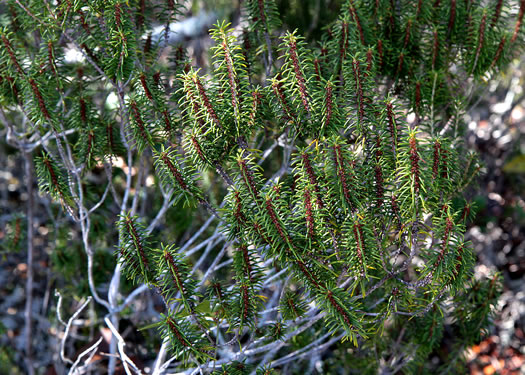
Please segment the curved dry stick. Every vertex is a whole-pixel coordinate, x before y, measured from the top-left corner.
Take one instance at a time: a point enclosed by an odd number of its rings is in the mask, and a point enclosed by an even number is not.
[[[72,360],[65,356],[65,343],[74,320],[78,317],[78,316],[91,301],[93,297],[89,296],[85,302],[80,306],[70,318],[67,323],[65,332],[61,342],[60,351],[60,356],[63,361],[71,364],[75,363]],[[61,299],[62,299],[61,295],[57,292],[59,296],[59,302],[56,306],[61,306]],[[57,308],[57,314],[61,315]]]

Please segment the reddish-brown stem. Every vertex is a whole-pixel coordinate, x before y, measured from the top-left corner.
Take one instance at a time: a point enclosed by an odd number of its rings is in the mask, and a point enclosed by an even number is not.
[[[315,278],[307,268],[306,264],[300,260],[297,260],[296,262],[298,266],[301,271],[306,277],[315,287],[320,288],[320,286],[316,279]]]
[[[268,197],[266,200],[266,202],[265,206],[268,213],[273,224],[282,240],[286,243],[289,243],[289,240],[280,223],[276,214],[273,206],[272,199]]]
[[[14,81],[14,79],[15,78],[7,76],[6,79],[9,83],[13,93],[14,99],[15,97],[16,102],[19,102],[19,95],[18,89]]]
[[[241,174],[244,181],[246,185],[250,191],[254,196],[257,200],[259,198],[259,194],[255,183],[254,178],[251,172],[248,168],[245,161],[241,159],[242,160],[238,160],[238,164],[241,170]]]
[[[377,43],[377,47],[379,64],[379,65],[380,70],[383,66],[383,42],[380,38]]]
[[[414,182],[414,189],[417,194],[420,188],[419,167],[419,162],[420,158],[417,149],[417,142],[415,136],[411,136],[409,142],[410,152],[411,168],[411,172],[413,176]]]
[[[142,28],[144,25],[145,4],[145,0],[140,0],[139,3],[139,8],[137,16],[137,24],[138,28]]]
[[[409,42],[411,33],[412,23],[413,22],[412,19],[408,19],[405,31],[404,44],[403,48],[406,48]]]
[[[450,15],[448,25],[448,34],[450,35],[452,33],[454,26],[456,14],[456,0],[451,0],[450,7]]]
[[[165,251],[164,254],[164,258],[165,260],[169,266],[170,270],[170,274],[178,290],[181,294],[183,297],[186,294],[184,286],[182,277],[181,277],[179,268],[174,260],[172,255],[168,252],[170,251]]]
[[[21,219],[19,218],[17,218],[15,222],[15,226],[14,230],[13,241],[12,240],[13,247],[15,247],[17,246],[21,236]]]
[[[301,70],[297,53],[297,49],[296,42],[292,40],[289,46],[289,57],[292,62],[294,68],[295,76],[298,85],[302,103],[306,111],[309,112],[309,107],[306,90],[305,81],[303,74]]]
[[[314,231],[315,221],[313,216],[311,198],[310,192],[308,188],[305,188],[304,193],[305,215],[307,228],[308,232],[308,236],[312,239],[314,238]]]
[[[253,282],[252,267],[249,254],[248,249],[246,245],[242,245],[238,248],[240,252],[241,250],[246,270],[246,275],[250,281],[251,282]]]
[[[55,68],[54,59],[54,54],[53,45],[51,41],[49,41],[47,46],[48,52],[48,62],[51,70],[54,75],[58,74],[57,73]]]
[[[36,83],[31,77],[29,81],[32,90],[37,99],[39,107],[41,111],[43,116],[48,120],[52,119],[51,118],[49,113],[45,105],[45,103]]]
[[[85,157],[86,161],[90,161],[89,160],[91,156],[91,152],[93,148],[94,138],[94,134],[92,130],[91,129],[88,133],[87,146],[86,156]]]
[[[393,106],[391,102],[388,102],[386,105],[387,113],[387,117],[389,130],[392,142],[392,147],[394,151],[397,146],[397,128],[395,119],[395,115],[393,110]]]
[[[3,42],[9,56],[9,58],[15,67],[18,72],[22,75],[25,75],[24,71],[20,65],[17,60],[14,52],[13,51],[13,47],[11,46],[11,42],[7,39],[5,35],[2,34],[2,42]]]
[[[287,304],[292,311],[296,318],[297,318],[301,315],[299,315],[294,302],[293,298],[288,297],[286,303],[287,301]]]
[[[353,326],[347,313],[339,303],[334,299],[333,294],[329,289],[327,292],[327,297],[330,303],[342,317],[344,321],[347,325],[348,327],[352,327]]]
[[[238,104],[237,106],[238,100],[237,93],[236,76],[235,78],[233,63],[227,43],[223,40],[222,44],[224,55],[225,60],[228,73],[229,84],[232,97],[232,105],[234,109],[235,114],[238,115]]]
[[[384,192],[383,181],[383,176],[382,169],[380,164],[376,164],[375,169],[376,194],[376,196],[378,200],[378,207],[381,207],[383,203],[383,196]]]
[[[470,213],[471,208],[470,204],[466,204],[462,212],[461,219],[461,221],[463,221],[467,219]]]
[[[255,231],[261,238],[264,242],[270,245],[273,245],[272,241],[264,235],[263,231],[259,223],[255,221],[253,223],[253,227]]]
[[[187,191],[188,187],[181,174],[174,165],[166,153],[161,153],[161,158],[173,177],[174,177],[178,184],[182,189]]]
[[[159,72],[154,73],[152,77],[154,82],[156,86],[159,86],[161,82],[160,81],[161,78],[160,74],[160,70]]]
[[[416,18],[419,18],[419,16],[421,13],[422,6],[423,2],[423,0],[418,0],[418,3],[416,9]]]
[[[282,84],[276,81],[272,84],[272,88],[275,94],[279,100],[282,107],[287,117],[291,120],[295,120],[295,116],[293,112],[291,110],[288,104],[282,88]]]
[[[70,10],[73,4],[72,4],[70,0],[66,0],[67,6],[65,13],[63,7],[61,7],[62,0],[57,0],[57,8],[59,8],[59,10],[57,14],[57,18],[60,19],[63,15],[64,13],[68,14]]]
[[[240,225],[244,225],[246,221],[246,217],[245,216],[242,212],[242,203],[240,197],[240,192],[236,191],[234,195],[235,201],[235,207],[234,216],[236,219],[238,224]]]
[[[396,77],[397,76],[400,74],[403,67],[404,61],[404,54],[405,53],[401,52],[398,59],[398,65],[396,73]]]
[[[243,318],[245,321],[248,317],[249,309],[250,306],[249,295],[248,287],[246,285],[242,285],[241,288],[241,292],[243,303]]]
[[[170,117],[167,110],[164,110],[160,113],[162,113],[164,122],[164,126],[165,130],[170,137],[171,135],[172,130],[171,126],[171,122]]]
[[[458,248],[457,252],[456,261],[457,263],[454,270],[453,269],[454,277],[455,279],[459,273],[460,269],[462,265],[462,254],[464,250],[464,246],[462,243]]]
[[[215,124],[220,128],[222,128],[221,123],[220,125],[219,119],[215,111],[210,102],[203,85],[198,76],[195,76],[193,80],[197,87],[199,94],[200,97],[209,115],[212,119]]]
[[[264,10],[264,0],[258,0],[258,7],[260,19],[266,29],[266,18]]]
[[[383,203],[383,196],[384,192],[383,181],[383,173],[382,168],[380,163],[383,152],[381,148],[381,139],[379,135],[376,140],[376,147],[375,151],[376,155],[375,176],[376,190],[376,197],[378,200],[378,207],[381,207]]]
[[[432,57],[432,68],[434,71],[436,64],[437,58],[439,51],[439,38],[437,30],[434,30],[433,33],[433,38]]]
[[[441,247],[441,251],[435,263],[434,262],[434,267],[436,267],[441,263],[445,256],[449,240],[450,233],[454,226],[454,224],[452,220],[448,217],[447,216],[445,230],[443,235]]]
[[[309,156],[307,153],[302,153],[301,156],[302,161],[307,175],[310,183],[313,186],[316,193],[316,203],[319,209],[321,209],[325,206],[321,197],[320,190],[319,186],[317,182],[317,178],[313,169],[310,161]]]
[[[356,242],[356,252],[360,262],[361,267],[363,267],[363,262],[364,244],[364,240],[363,236],[362,227],[360,223],[356,222],[355,224],[354,222],[353,230],[354,238]]]
[[[331,28],[328,28],[327,31],[328,37],[329,35],[329,40],[333,40],[334,36],[334,34]]]
[[[85,100],[81,97],[79,100],[79,104],[80,116],[82,123],[85,124],[87,123],[87,110]]]
[[[323,47],[321,47],[320,52],[321,56],[325,59],[322,60],[326,63],[326,58],[328,54],[328,52],[327,48]]]
[[[141,73],[140,76],[140,81],[145,93],[146,97],[151,101],[153,101],[153,97],[149,88],[147,84],[146,77],[144,73]]]
[[[348,25],[347,23],[343,21],[341,26],[341,30],[340,51],[340,61],[341,67],[346,56],[346,52],[348,48]]]
[[[137,105],[135,101],[130,102],[130,103],[135,121],[139,129],[140,135],[141,136],[143,141],[147,141],[148,139],[146,129]]]
[[[201,160],[201,161],[206,162],[206,157],[205,159],[204,154],[200,145],[196,137],[192,136],[191,139],[192,144],[198,156]]]
[[[115,5],[115,22],[117,27],[119,28],[122,26],[121,21],[121,5],[122,4],[118,3],[116,4]]]
[[[215,294],[221,303],[223,302],[224,298],[223,293],[222,286],[220,282],[214,282],[211,286],[213,289],[215,293]]]
[[[147,270],[149,270],[149,264],[145,254],[145,252],[141,242],[141,238],[140,238],[136,229],[135,224],[132,219],[128,218],[125,222],[133,238],[133,242],[135,245],[140,257],[142,263]]]
[[[433,160],[433,164],[432,175],[434,180],[437,177],[439,169],[440,158],[441,150],[441,145],[439,141],[435,141],[434,145]]]
[[[281,193],[281,189],[280,185],[274,185],[272,188],[272,189],[275,193],[275,196],[278,200],[279,198]]]
[[[342,188],[344,197],[346,202],[352,207],[351,199],[350,195],[350,191],[346,177],[346,174],[344,168],[345,161],[342,155],[341,148],[339,144],[333,146],[336,171],[340,181]]]
[[[77,11],[79,15],[80,21],[82,27],[88,35],[91,35],[91,31],[89,26],[86,22],[84,12],[80,9]]]
[[[377,162],[379,163],[381,158],[383,154],[381,143],[381,137],[378,135],[376,139],[375,153],[376,161]]]
[[[441,149],[441,153],[440,154],[441,158],[442,178],[447,179],[448,179],[448,151],[445,149]]]
[[[182,346],[187,347],[189,346],[184,337],[179,330],[177,326],[171,317],[167,317],[166,319],[166,323],[167,323],[171,332],[176,338]]]
[[[494,68],[498,62],[504,49],[506,41],[506,36],[503,36],[498,46],[498,48],[495,55],[490,67],[490,69]]]
[[[394,193],[391,197],[391,207],[392,211],[397,218],[400,219],[400,214],[399,207],[397,202],[397,198],[395,194]]]
[[[189,100],[193,107],[194,116],[197,120],[202,129],[203,126],[204,128],[205,123],[203,119],[200,115],[201,109],[198,102],[197,101],[194,93],[190,87],[186,87],[186,94]]]
[[[432,323],[429,330],[429,339],[432,339],[434,331],[434,329],[436,325],[436,321],[433,317],[432,322]]]
[[[416,82],[415,91],[415,108],[418,112],[421,105],[421,82],[417,81],[419,82]]]
[[[514,43],[518,36],[525,13],[525,0],[521,0],[520,3],[520,8],[519,12],[515,26],[513,35],[510,42],[511,44]]]
[[[350,4],[350,8],[349,6],[350,14],[356,25],[357,29],[359,33],[361,44],[365,45],[364,35],[362,26],[357,12],[352,3],[351,1]]]
[[[149,52],[150,52],[152,44],[152,35],[153,34],[149,33],[145,42],[143,51],[146,56]]]
[[[316,79],[316,80],[320,82],[321,80],[321,70],[320,63],[319,59],[315,58],[313,64],[314,62],[314,68]]]
[[[372,48],[369,48],[366,54],[366,58],[367,64],[366,70],[367,74],[371,72],[372,68],[373,58],[373,52]]]
[[[176,49],[175,52],[175,64],[177,68],[183,61],[184,55],[184,51],[182,47],[182,46],[179,45]]]
[[[255,126],[255,122],[257,114],[258,109],[261,104],[262,95],[257,91],[255,91],[251,93],[253,99],[251,112],[249,116],[250,120],[250,126]]]
[[[57,192],[60,192],[60,187],[58,183],[58,179],[52,164],[51,165],[51,161],[47,158],[45,158],[42,160],[46,167],[49,173],[50,178],[51,176],[51,181]]]
[[[331,84],[326,85],[325,100],[326,108],[326,112],[325,125],[324,123],[325,128],[328,128],[332,115],[332,88]]]

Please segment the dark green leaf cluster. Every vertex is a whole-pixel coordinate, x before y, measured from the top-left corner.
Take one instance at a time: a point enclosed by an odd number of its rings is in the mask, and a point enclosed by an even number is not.
[[[120,218],[118,223],[119,233],[119,241],[118,258],[123,265],[128,278],[149,284],[154,284],[156,279],[156,268],[154,260],[154,254],[151,250],[151,240],[147,234],[144,225],[139,221],[137,216],[130,216],[130,214],[126,214]]]
[[[497,278],[487,284],[471,280],[474,255],[464,235],[470,207],[453,205],[480,169],[475,157],[467,153],[457,135],[468,103],[462,84],[495,73],[521,48],[525,2],[514,10],[506,0],[487,5],[479,1],[347,1],[318,44],[309,43],[296,31],[283,33],[274,2],[249,0],[245,7],[250,26],[239,38],[227,22],[220,22],[209,32],[213,42],[209,66],[192,67],[189,53],[180,45],[173,47],[167,66],[160,58],[169,40],[168,29],[181,7],[172,1],[151,4],[142,0],[79,3],[65,0],[50,10],[43,1],[32,1],[25,10],[8,1],[17,11],[0,33],[0,103],[29,120],[9,130],[19,139],[38,139],[45,152],[34,160],[40,188],[67,209],[78,222],[91,215],[82,201],[103,172],[109,181],[104,192],[94,189],[101,206],[107,209],[105,198],[124,190],[122,202],[117,202],[119,242],[117,256],[124,274],[135,283],[144,283],[159,294],[167,307],[157,324],[175,356],[186,362],[220,360],[222,348],[272,342],[296,337],[297,342],[334,332],[358,345],[377,345],[387,352],[402,321],[411,338],[398,341],[406,348],[415,343],[411,363],[420,365],[440,341],[447,323],[443,315],[451,317],[461,338],[486,326],[499,289]],[[159,232],[150,233],[169,207],[181,203],[193,207],[201,205],[217,218],[214,237],[190,250],[175,247],[168,222]],[[228,363],[214,373],[251,373],[254,369],[250,360]],[[28,40],[40,47],[28,55],[27,30],[41,29],[42,39]],[[147,212],[161,196],[166,202],[158,216]],[[188,244],[209,235],[209,221]],[[166,25],[162,34],[151,35],[154,20]],[[72,48],[82,57],[71,63],[64,55]],[[149,202],[138,209],[138,203],[147,193]],[[377,343],[380,334],[388,335],[384,343]],[[144,166],[135,178],[134,165]],[[379,367],[374,357],[368,369]],[[272,373],[266,367],[256,373]],[[203,257],[194,262],[195,252]],[[448,309],[450,299],[456,308]]]
[[[70,191],[67,180],[68,178],[63,168],[58,161],[52,159],[50,155],[46,152],[42,152],[42,156],[35,158],[35,164],[36,172],[39,184],[39,188],[42,192],[49,193],[52,197],[63,205],[71,208],[74,204],[73,198]]]
[[[185,202],[199,202],[203,199],[202,194],[196,184],[197,174],[191,163],[184,165],[177,154],[177,150],[171,147],[166,149],[162,145],[160,151],[154,150],[154,160],[156,170],[161,182],[167,190],[173,189],[174,198],[176,202],[183,198]]]
[[[0,254],[4,255],[9,253],[16,252],[20,251],[26,239],[27,233],[27,224],[22,215],[15,215],[12,219],[8,221],[5,227],[5,233],[4,237],[0,243]]]

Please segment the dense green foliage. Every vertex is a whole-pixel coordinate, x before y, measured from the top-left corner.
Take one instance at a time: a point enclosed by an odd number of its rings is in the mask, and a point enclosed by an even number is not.
[[[346,1],[336,21],[325,27],[321,39],[309,43],[297,32],[283,32],[277,8],[271,1],[246,1],[242,22],[234,29],[222,20],[210,31],[213,42],[207,66],[193,66],[184,45],[168,46],[167,30],[152,36],[151,25],[175,22],[181,14],[175,1],[149,3],[144,1],[61,1],[53,5],[44,0],[32,0],[26,7],[8,0],[9,13],[2,17],[0,64],[0,100],[13,145],[33,154],[40,190],[62,206],[81,229],[84,249],[90,257],[95,247],[115,252],[119,270],[134,284],[146,284],[166,305],[156,324],[179,370],[200,366],[214,373],[268,374],[294,359],[293,371],[303,371],[299,359],[311,353],[311,342],[321,347],[333,335],[344,340],[334,351],[342,360],[327,359],[325,371],[336,374],[336,367],[353,366],[362,373],[386,372],[422,373],[435,370],[426,359],[440,344],[446,328],[454,338],[454,350],[446,360],[453,372],[464,347],[476,341],[487,324],[501,286],[497,276],[484,281],[473,279],[474,255],[464,235],[471,208],[461,195],[479,171],[476,156],[466,151],[461,142],[462,119],[476,84],[504,67],[522,45],[525,2],[499,1]],[[197,233],[203,246],[176,245],[182,236],[173,233],[184,220],[170,221],[169,210],[181,210],[198,218],[211,214],[216,225]],[[118,314],[115,303],[95,297],[113,318]],[[71,63],[64,56],[73,49],[83,57]],[[90,225],[98,220],[111,220],[116,226]],[[150,173],[155,183],[144,187]]]

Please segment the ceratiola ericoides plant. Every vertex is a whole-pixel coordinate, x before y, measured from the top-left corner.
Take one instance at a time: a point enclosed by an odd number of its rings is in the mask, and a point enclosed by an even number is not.
[[[242,374],[299,373],[303,365],[300,359],[334,345],[344,346],[345,361],[367,373],[431,371],[433,365],[425,360],[439,344],[447,326],[457,343],[448,365],[455,367],[462,348],[476,340],[487,324],[500,288],[499,279],[475,280],[472,274],[475,258],[464,233],[471,207],[462,194],[481,168],[462,143],[462,119],[477,84],[505,66],[523,45],[524,1],[466,1],[346,0],[336,21],[326,26],[321,40],[307,41],[296,31],[284,31],[273,1],[249,0],[244,5],[242,22],[235,28],[220,20],[210,32],[213,41],[207,65],[195,66],[184,44],[169,46],[169,25],[181,17],[182,2],[37,0],[26,2],[8,0],[0,34],[0,101],[11,144],[33,157],[40,189],[68,212],[69,224],[79,228],[88,259],[90,292],[116,328],[121,311],[132,301],[118,298],[121,272],[139,288],[133,298],[147,287],[164,305],[155,322],[163,342],[152,355],[155,372],[196,369],[193,373]],[[96,246],[114,250],[117,264],[107,291],[94,284],[92,258]],[[165,215],[181,209],[199,225],[183,237]],[[136,368],[114,336],[111,352],[120,357],[129,372]],[[109,227],[91,226],[93,218],[103,216]],[[166,25],[160,36],[152,37],[152,24]],[[74,63],[64,58],[71,49],[82,57]],[[96,174],[105,176],[101,187],[94,183]]]

